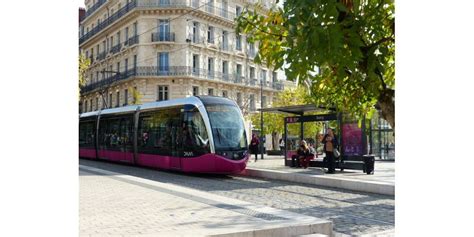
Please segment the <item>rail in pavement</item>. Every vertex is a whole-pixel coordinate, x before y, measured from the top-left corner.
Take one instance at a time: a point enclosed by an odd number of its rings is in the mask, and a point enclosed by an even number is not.
[[[318,233],[331,236],[332,232],[332,225],[331,221],[259,205],[172,184],[131,176],[79,164],[80,174],[81,192],[80,227],[81,235],[129,235],[152,236],[237,236],[293,236]]]

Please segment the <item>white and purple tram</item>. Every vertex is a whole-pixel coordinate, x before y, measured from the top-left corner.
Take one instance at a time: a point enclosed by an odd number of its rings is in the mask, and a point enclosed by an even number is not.
[[[122,162],[156,168],[178,170],[183,172],[202,173],[221,173],[228,174],[240,172],[245,169],[249,156],[245,129],[242,114],[236,103],[226,98],[206,96],[200,96],[128,106],[84,113],[80,115],[79,132],[79,156],[85,158]]]

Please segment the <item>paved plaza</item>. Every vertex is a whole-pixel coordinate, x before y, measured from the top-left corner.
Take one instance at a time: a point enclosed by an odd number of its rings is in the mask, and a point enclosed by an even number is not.
[[[251,230],[299,225],[306,230],[323,228],[310,225],[322,219],[321,225],[327,220],[332,222],[335,236],[354,235],[370,235],[382,233],[386,236],[393,235],[394,223],[394,197],[291,182],[236,176],[210,175],[192,175],[103,162],[99,162],[80,159],[80,182],[80,234],[84,236],[120,235],[129,236],[174,236],[178,233],[185,235],[216,235],[235,230],[231,226],[255,235]],[[121,175],[107,175],[91,172],[92,167]],[[141,179],[140,184],[134,183],[122,176]],[[154,188],[153,182],[172,186]],[[202,192],[214,196],[203,199]],[[260,232],[260,236],[272,236],[267,232]],[[200,195],[191,195],[192,190],[200,192]],[[241,202],[246,205],[231,204]],[[311,220],[306,222],[292,220]],[[217,201],[220,197],[226,199]],[[288,218],[282,221],[278,218]]]

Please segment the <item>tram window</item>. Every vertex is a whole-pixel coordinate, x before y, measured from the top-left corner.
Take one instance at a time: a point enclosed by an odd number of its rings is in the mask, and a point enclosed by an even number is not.
[[[183,151],[192,151],[193,156],[201,155],[209,152],[209,143],[208,134],[203,120],[201,115],[196,107],[185,112],[184,111],[183,122],[183,132],[182,137],[183,147]]]
[[[79,126],[79,147],[84,148],[89,148],[94,147],[94,139],[95,135],[94,124],[93,120],[88,122],[81,122]]]
[[[138,137],[137,141],[139,153],[167,155],[172,155],[172,151],[176,149],[176,145],[178,142],[176,130],[176,127],[180,125],[178,121],[172,121],[180,118],[180,108],[172,108],[170,109],[165,109],[149,112],[141,113],[140,115],[138,129]]]
[[[129,117],[125,117],[121,119],[120,124],[120,137],[121,145],[125,146],[128,149],[133,149],[133,121],[131,116]]]

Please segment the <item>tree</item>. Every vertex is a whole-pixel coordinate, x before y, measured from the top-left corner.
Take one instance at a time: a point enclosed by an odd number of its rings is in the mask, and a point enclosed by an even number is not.
[[[395,27],[394,4],[393,0],[317,0],[301,0],[297,1],[285,1],[283,8],[275,6],[264,14],[260,14],[265,9],[257,7],[254,11],[245,10],[242,15],[238,17],[237,32],[245,33],[249,42],[259,41],[259,51],[254,61],[275,66],[276,69],[283,69],[288,79],[308,84],[311,89],[311,102],[320,105],[334,106],[338,109],[349,113],[359,118],[366,116],[371,117],[377,104],[380,108],[384,119],[395,129],[394,103],[395,97],[394,53],[395,49]]]
[[[85,76],[85,73],[89,67],[91,63],[90,59],[85,57],[85,55],[84,54],[80,54],[79,57],[79,99],[81,95],[81,87],[82,87],[86,84],[87,80]]]

